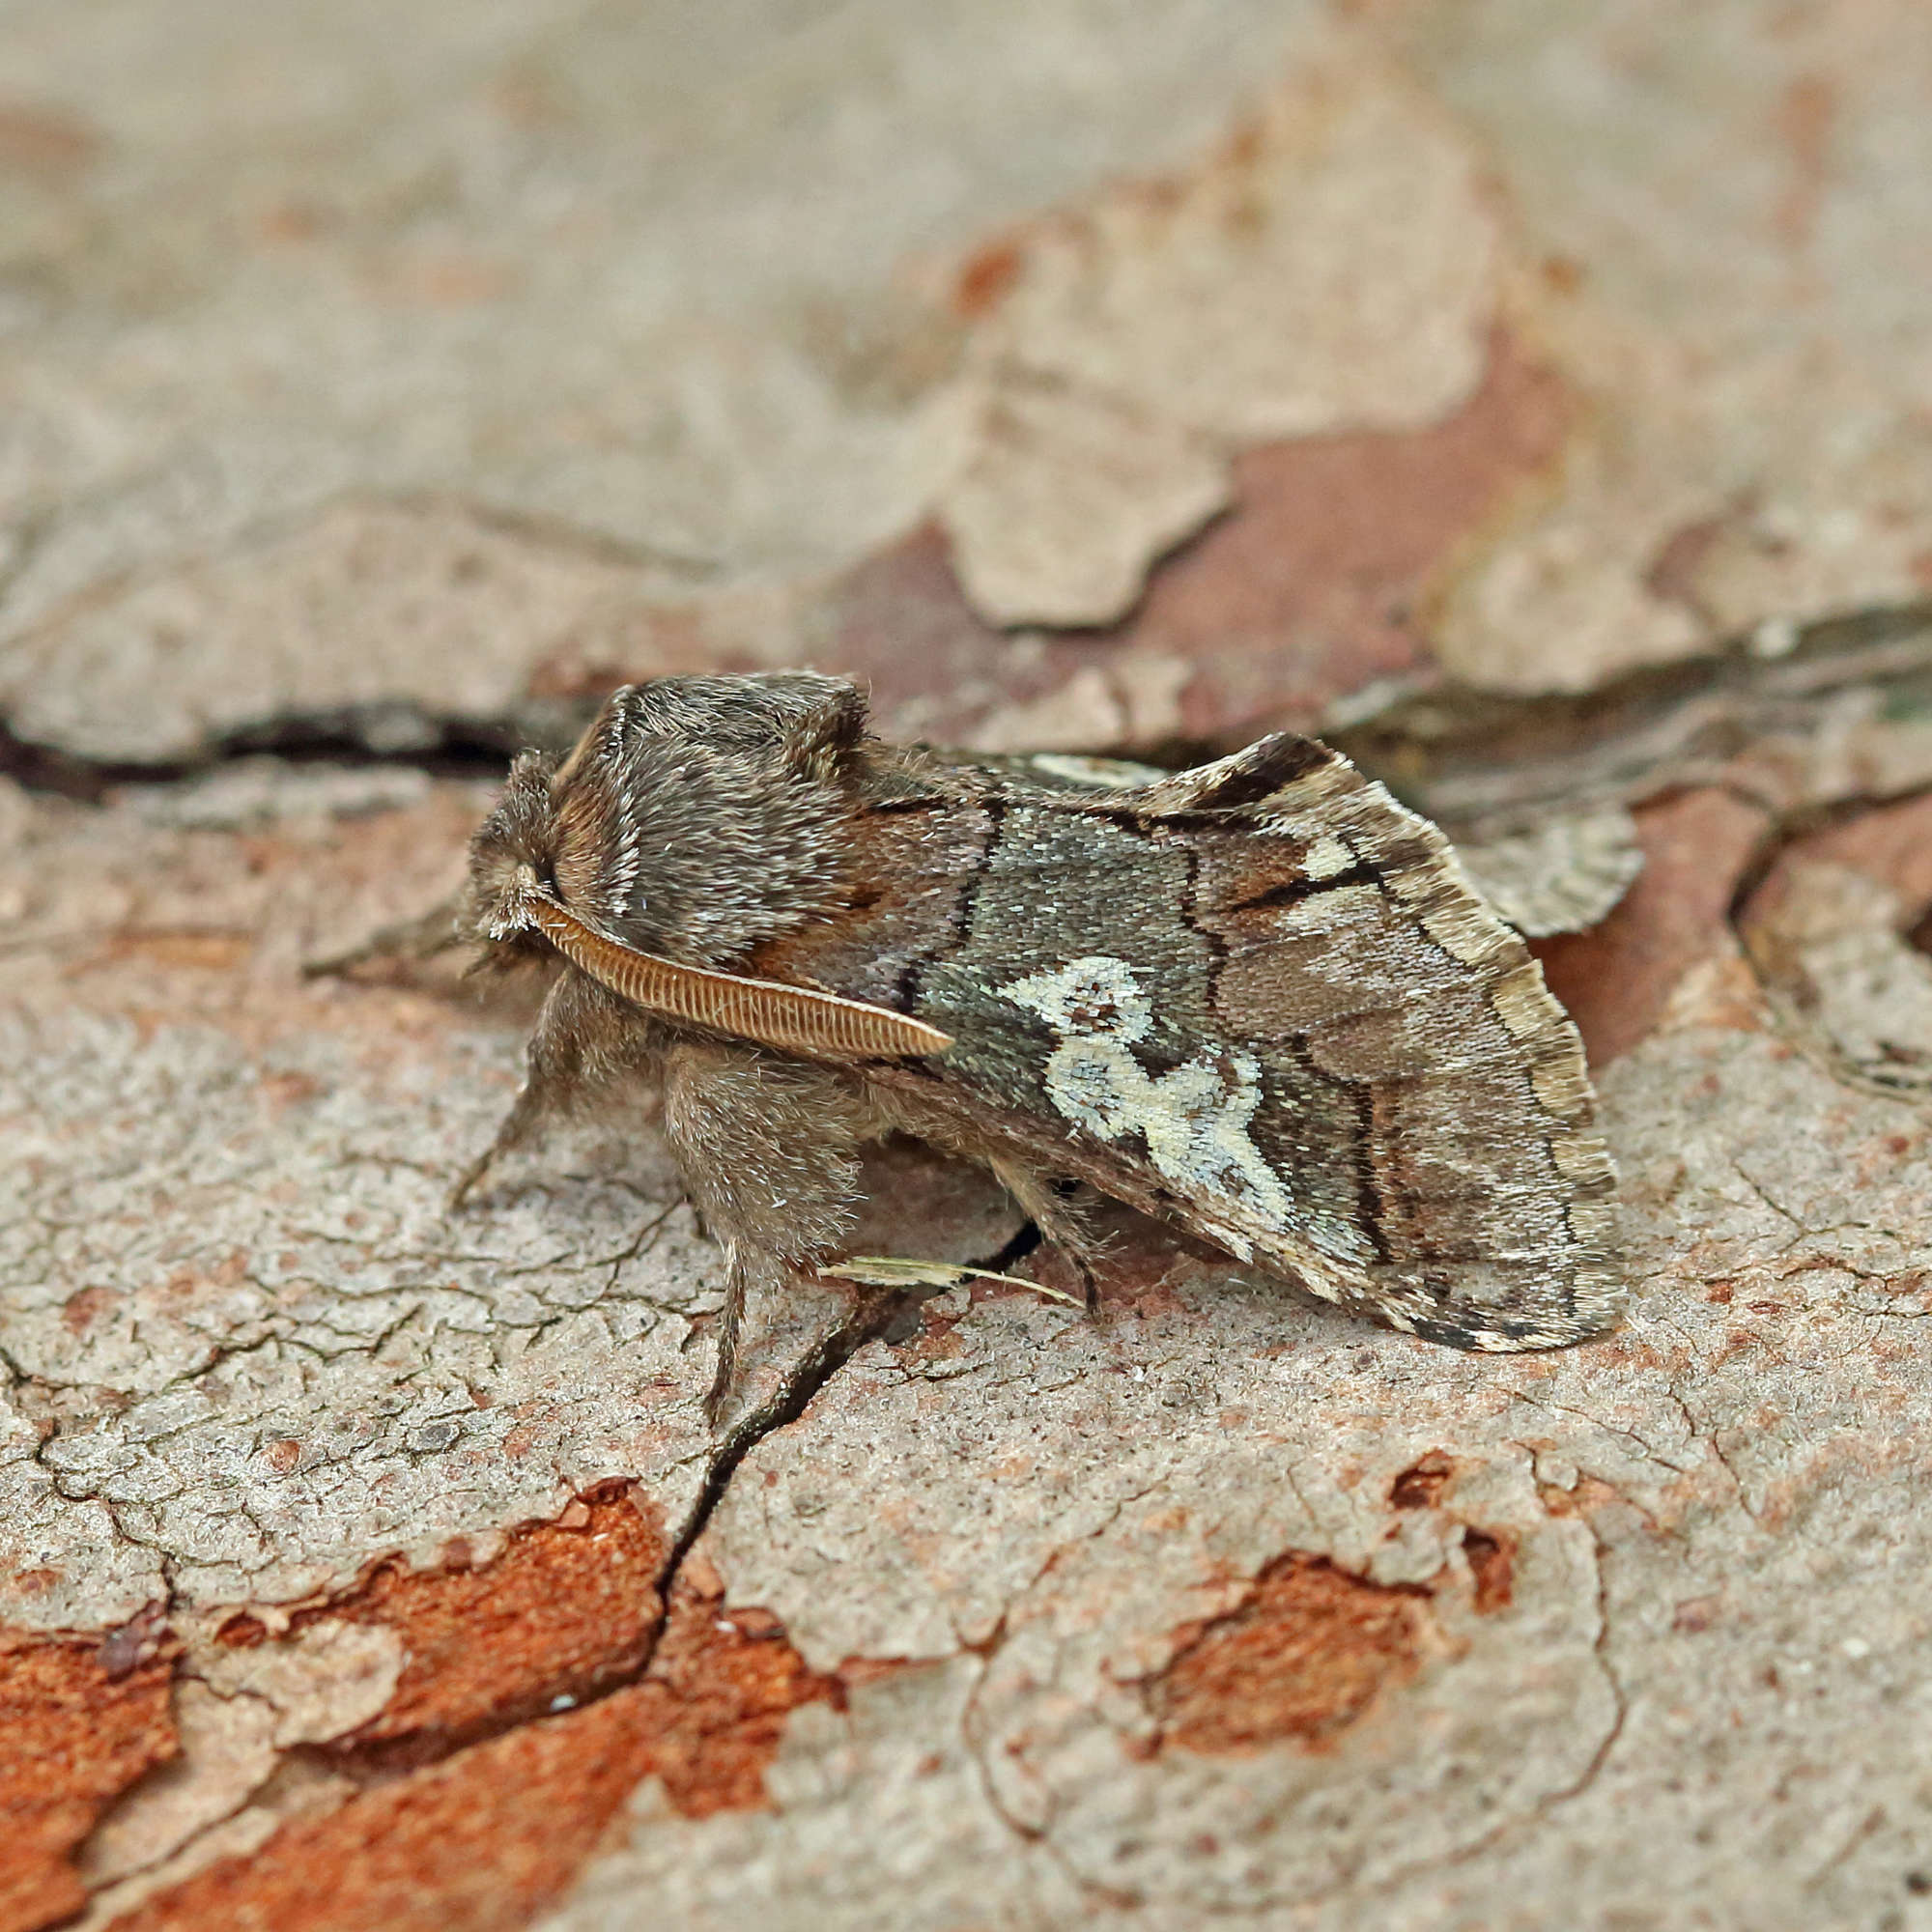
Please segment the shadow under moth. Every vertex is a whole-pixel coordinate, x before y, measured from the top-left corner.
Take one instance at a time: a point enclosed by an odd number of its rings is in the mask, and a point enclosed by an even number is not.
[[[528,1078],[495,1141],[455,1193],[580,1100],[640,1081],[661,1086],[663,1127],[690,1196],[729,1261],[712,1410],[731,1386],[746,1295],[836,1262],[856,1208],[858,1148],[895,1131],[986,1165],[1093,1291],[1094,1244],[1059,1184],[1073,1180],[1185,1229],[1329,1300],[1432,1341],[1486,1351],[1560,1347],[1610,1325],[1620,1297],[1612,1236],[1613,1166],[1599,1137],[1579,1040],[1520,939],[1473,890],[1441,834],[1320,742],[1281,733],[1199,769],[1126,782],[1073,759],[974,760],[871,739],[860,692],[828,676],[669,676],[615,691],[567,757],[526,752],[474,839],[461,931],[497,962],[561,956],[528,1046]]]

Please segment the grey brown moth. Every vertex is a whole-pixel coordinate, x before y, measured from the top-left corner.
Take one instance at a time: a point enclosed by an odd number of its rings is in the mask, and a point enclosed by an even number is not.
[[[691,1197],[729,1258],[713,1407],[731,1383],[746,1295],[835,1260],[855,1208],[858,1148],[898,1131],[988,1167],[1093,1291],[1094,1242],[1056,1181],[1072,1180],[1183,1227],[1328,1300],[1437,1343],[1489,1351],[1559,1347],[1602,1330],[1616,1315],[1611,1163],[1599,1137],[1579,1040],[1521,941],[1476,895],[1440,834],[1319,741],[1281,733],[1203,768],[1111,786],[1059,759],[973,761],[868,737],[865,698],[842,680],[787,674],[668,677],[615,691],[567,757],[525,753],[473,841],[463,930],[500,963],[540,955],[562,960],[529,1042],[527,1080],[493,1144],[456,1191],[582,1096],[639,1081],[661,1086],[664,1128]]]

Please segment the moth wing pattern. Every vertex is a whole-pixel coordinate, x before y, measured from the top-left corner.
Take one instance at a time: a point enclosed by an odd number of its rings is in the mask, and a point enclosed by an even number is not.
[[[1465,878],[1503,921],[1528,939],[1583,931],[1602,922],[1620,901],[1643,868],[1644,857],[1634,821],[1628,808],[1613,800],[1560,810],[1539,810],[1533,814],[1486,814],[1471,824],[1443,828]],[[1131,791],[1169,775],[1135,761],[1087,755],[1032,753],[977,754],[970,762],[977,769],[1054,789]]]
[[[1493,1351],[1562,1346],[1612,1323],[1622,1289],[1613,1241],[1614,1168],[1593,1126],[1594,1100],[1578,1038],[1519,936],[1483,902],[1440,833],[1319,742],[1282,733],[1201,769],[1107,789],[1106,766],[1030,781],[1015,768],[866,748],[852,822],[853,878],[847,906],[755,954],[751,970],[901,1009],[953,1037],[948,1053],[865,1075],[916,1130],[955,1145],[986,1140],[1209,1236],[1236,1255],[1293,1276],[1318,1295],[1431,1340]]]

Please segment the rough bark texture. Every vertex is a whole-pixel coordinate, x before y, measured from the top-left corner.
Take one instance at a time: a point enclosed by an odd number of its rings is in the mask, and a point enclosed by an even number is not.
[[[1932,24],[1913,0],[1556,9],[1500,0],[661,8],[573,0],[389,7],[24,3],[0,31],[0,1928],[1854,1928],[1932,1926],[1932,1805],[1924,1774],[1932,1460]],[[1345,1321],[1122,1212],[1095,1320],[997,1282],[902,1301],[829,1282],[753,1311],[742,1393],[718,1432],[701,1415],[724,1274],[638,1105],[579,1123],[448,1216],[442,1198],[513,1093],[532,987],[476,988],[447,955],[309,980],[301,967],[441,899],[506,751],[559,736],[621,677],[803,663],[866,678],[884,730],[977,746],[1179,755],[1280,724],[1322,729],[1500,867],[1646,865],[1601,924],[1536,944],[1588,1042],[1623,1182],[1631,1317],[1605,1341],[1550,1356],[1469,1358]],[[864,1248],[1059,1275],[984,1180],[903,1146],[879,1152]]]

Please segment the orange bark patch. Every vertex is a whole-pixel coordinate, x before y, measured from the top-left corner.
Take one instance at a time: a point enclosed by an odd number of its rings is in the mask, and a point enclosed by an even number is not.
[[[563,1891],[599,1846],[629,1793],[647,1775],[661,1776],[672,1804],[690,1817],[768,1804],[762,1778],[791,1711],[803,1703],[838,1696],[838,1683],[810,1671],[775,1619],[757,1611],[724,1611],[719,1600],[685,1585],[677,1589],[660,1650],[644,1679],[582,1710],[535,1721],[364,1793],[326,1817],[292,1823],[254,1855],[215,1863],[116,1921],[119,1932],[500,1932],[525,1924]]]
[[[1564,1488],[1551,1484],[1539,1484],[1539,1495],[1547,1514],[1555,1519],[1585,1519],[1604,1509],[1627,1504],[1629,1499],[1601,1478],[1586,1475],[1580,1478],[1574,1487]]]
[[[177,1749],[169,1693],[173,1645],[135,1646],[130,1668],[115,1675],[115,1655],[94,1640],[0,1632],[0,1932],[35,1932],[81,1910],[87,1894],[67,1860],[112,1800]]]
[[[1513,1600],[1514,1539],[1475,1529],[1464,1530],[1463,1554],[1470,1571],[1474,1591],[1474,1607],[1479,1615],[1492,1614],[1509,1607]]]
[[[1161,1744],[1211,1755],[1249,1751],[1284,1742],[1317,1747],[1361,1717],[1384,1687],[1408,1680],[1420,1666],[1427,1632],[1425,1591],[1375,1584],[1338,1570],[1326,1560],[1292,1552],[1264,1569],[1240,1607],[1209,1622],[1189,1638],[1151,1690],[1151,1703],[1162,1725]]]
[[[1533,944],[1550,989],[1579,1026],[1592,1066],[1603,1066],[1639,1044],[1657,1027],[1685,973],[1706,960],[1735,957],[1738,948],[1729,921],[1732,895],[1770,825],[1766,813],[1716,788],[1688,792],[1640,810],[1635,816],[1645,856],[1644,871],[1605,920],[1587,933],[1559,936]]]
[[[345,1747],[393,1763],[417,1763],[548,1710],[559,1696],[581,1701],[637,1674],[648,1654],[664,1609],[657,1587],[668,1551],[658,1522],[641,1512],[622,1484],[598,1487],[574,1502],[559,1520],[515,1530],[501,1553],[487,1566],[418,1573],[393,1560],[378,1567],[355,1591],[296,1618],[295,1626],[321,1619],[381,1624],[396,1632],[408,1661],[387,1707],[345,1741]]]
[[[1025,265],[1025,252],[1018,240],[1009,239],[991,242],[975,252],[961,268],[953,286],[953,308],[963,320],[978,321],[997,306],[1018,280]]]
[[[360,1796],[325,1817],[285,1827],[253,1856],[216,1862],[115,1921],[121,1932],[489,1932],[523,1925],[566,1887],[646,1766],[627,1692],[572,1718],[533,1724]]]
[[[1432,1451],[1395,1477],[1389,1488],[1389,1503],[1397,1509],[1418,1509],[1435,1507],[1454,1474],[1454,1463],[1443,1451]]]
[[[725,1609],[720,1599],[682,1586],[675,1591],[666,1632],[645,1681],[638,1689],[651,1753],[648,1769],[663,1778],[670,1802],[684,1815],[700,1818],[722,1810],[764,1808],[770,1803],[762,1781],[792,1711],[809,1702],[843,1703],[841,1681],[810,1671],[777,1618],[757,1608]]]

